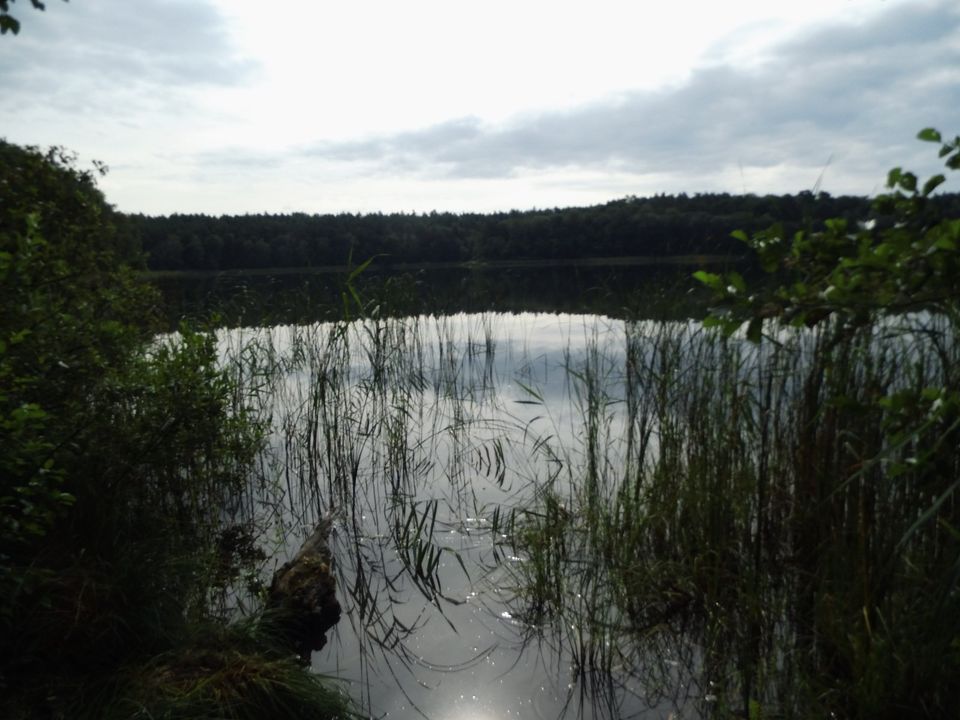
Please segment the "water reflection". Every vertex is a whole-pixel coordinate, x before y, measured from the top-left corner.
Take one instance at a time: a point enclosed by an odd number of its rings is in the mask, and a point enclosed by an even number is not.
[[[775,328],[762,346],[710,333],[691,321],[623,320],[596,314],[464,313],[221,331],[224,361],[240,374],[273,429],[249,512],[261,518],[279,564],[323,516],[333,515],[332,543],[344,616],[324,649],[313,657],[314,669],[344,678],[367,714],[378,717],[488,717],[677,718],[772,716],[841,708],[842,673],[854,671],[849,633],[867,623],[859,641],[896,630],[877,609],[872,625],[860,592],[879,577],[868,568],[900,564],[887,613],[908,621],[919,599],[917,563],[937,564],[942,541],[935,522],[919,530],[917,511],[933,502],[909,445],[880,446],[890,422],[903,419],[874,402],[880,394],[923,397],[925,386],[955,387],[955,335],[948,321],[920,312],[856,330]],[[960,425],[951,415],[943,438]]]
[[[551,312],[586,313],[622,317],[628,312],[637,317],[680,319],[702,315],[706,294],[690,275],[703,264],[686,266],[681,264],[585,267],[559,267],[456,268],[397,271],[377,270],[375,264],[354,281],[359,296],[369,308],[390,308],[391,315],[406,317],[422,314]],[[317,272],[313,273],[183,275],[153,279],[162,296],[172,328],[184,317],[205,317],[215,311],[223,324],[234,326],[301,324],[342,318],[346,273]]]
[[[344,617],[313,661],[314,669],[344,678],[368,715],[379,717],[515,716],[596,718],[737,716],[763,708],[794,707],[807,689],[796,680],[795,665],[812,656],[808,640],[821,641],[800,619],[809,570],[787,571],[804,547],[805,509],[796,493],[796,448],[809,441],[811,424],[794,422],[799,410],[816,413],[814,389],[837,376],[821,370],[822,334],[786,329],[765,346],[710,334],[691,321],[620,320],[603,315],[464,313],[221,331],[223,356],[254,386],[272,430],[255,503],[281,563],[322,516],[333,515],[331,542]],[[928,350],[944,336],[933,317],[907,318],[916,331],[865,333],[851,357],[871,359],[855,368],[864,390],[875,388],[874,372],[894,389],[912,380],[896,363],[903,357],[938,358]],[[872,507],[900,508],[894,493],[873,483]],[[840,502],[838,518],[857,506],[858,497]],[[942,372],[931,361],[924,377]]]
[[[629,438],[625,375],[628,329],[623,321],[595,315],[483,313],[221,331],[221,350],[264,386],[261,413],[273,419],[270,446],[263,459],[264,483],[258,501],[277,541],[276,562],[282,562],[323,514],[335,514],[331,537],[343,614],[326,647],[312,657],[315,670],[344,678],[369,715],[389,717],[625,717],[682,705],[676,697],[651,697],[645,680],[632,674],[634,658],[621,658],[617,666],[597,667],[578,656],[566,638],[590,630],[554,626],[531,611],[517,572],[528,560],[527,552],[512,542],[525,513],[540,513],[545,497],[567,492],[601,442],[608,465],[626,464]],[[642,338],[643,328],[632,323],[628,332]],[[666,684],[683,685],[676,676]]]

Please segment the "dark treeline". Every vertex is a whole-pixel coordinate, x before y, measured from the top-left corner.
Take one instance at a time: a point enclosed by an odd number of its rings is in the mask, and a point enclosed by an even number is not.
[[[806,226],[819,226],[824,219],[839,217],[853,221],[869,216],[870,206],[868,198],[802,192],[796,195],[772,196],[708,194],[626,198],[591,207],[488,214],[432,213],[428,214],[310,215],[306,214],[221,216],[175,214],[167,217],[128,216],[141,240],[150,270],[222,270],[248,268],[313,267],[345,264],[352,251],[355,262],[378,255],[378,264],[638,256],[662,256],[696,254],[740,255],[744,247],[729,235],[735,228],[753,232],[780,221],[788,232]],[[960,209],[960,194],[941,195],[933,201]]]

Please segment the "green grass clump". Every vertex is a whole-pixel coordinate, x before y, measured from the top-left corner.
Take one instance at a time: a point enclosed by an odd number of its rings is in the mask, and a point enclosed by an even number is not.
[[[277,643],[255,623],[248,622],[241,626],[214,626],[192,638],[188,643],[156,656],[143,664],[125,668],[120,687],[113,693],[108,706],[101,709],[102,717],[186,719],[191,718],[222,718],[258,720],[264,718],[355,718],[349,698],[334,680],[306,672],[298,659]]]

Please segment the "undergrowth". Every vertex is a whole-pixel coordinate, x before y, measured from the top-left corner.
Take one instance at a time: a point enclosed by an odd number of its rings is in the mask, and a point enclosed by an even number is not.
[[[140,262],[122,223],[96,188],[94,174],[77,170],[70,155],[58,149],[45,153],[0,142],[0,629],[0,715],[10,718],[59,717],[343,717],[349,708],[340,692],[299,666],[263,630],[244,634],[234,620],[236,604],[225,599],[240,575],[258,570],[259,555],[239,539],[256,531],[242,501],[251,482],[266,428],[254,413],[251,379],[219,366],[215,333],[183,326],[177,334],[157,337],[156,295],[135,280],[130,266]]]

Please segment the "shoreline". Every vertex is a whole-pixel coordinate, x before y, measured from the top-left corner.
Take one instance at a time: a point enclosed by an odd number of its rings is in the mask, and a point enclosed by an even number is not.
[[[473,270],[523,268],[665,266],[672,267],[714,265],[741,262],[746,258],[739,256],[700,254],[670,256],[635,256],[547,259],[522,259],[477,261],[376,263],[377,256],[367,269],[374,272],[382,270],[396,271],[447,270],[454,269]],[[335,265],[310,267],[238,268],[222,270],[153,270],[137,271],[138,276],[146,280],[159,279],[233,277],[283,275],[310,275],[350,273],[358,266]]]

